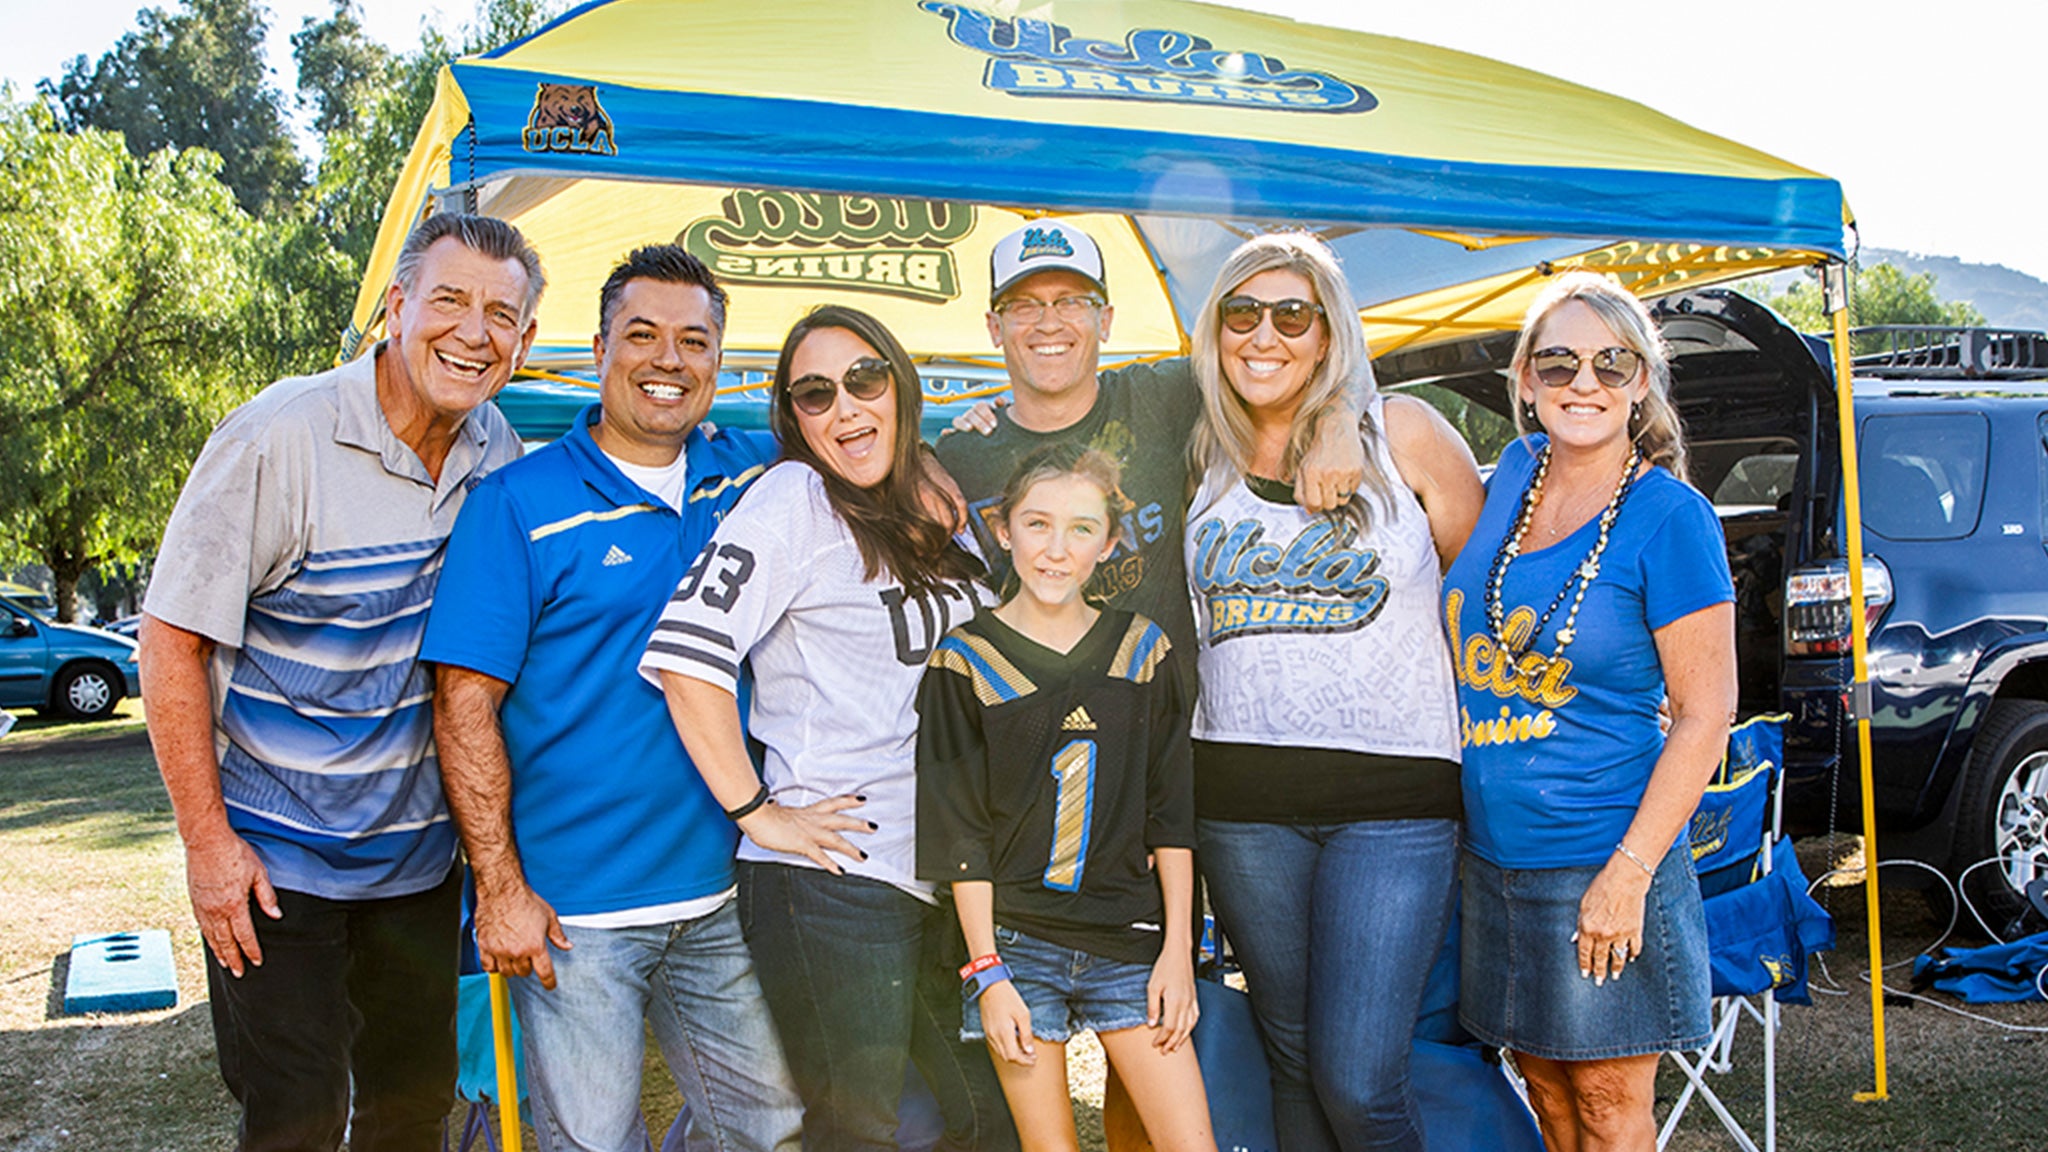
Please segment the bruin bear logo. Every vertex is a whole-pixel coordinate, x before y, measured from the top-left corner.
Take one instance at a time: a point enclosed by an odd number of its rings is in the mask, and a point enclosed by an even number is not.
[[[565,152],[613,155],[617,153],[613,121],[598,102],[596,85],[537,84],[537,93],[527,126],[522,134],[522,147],[528,152]]]

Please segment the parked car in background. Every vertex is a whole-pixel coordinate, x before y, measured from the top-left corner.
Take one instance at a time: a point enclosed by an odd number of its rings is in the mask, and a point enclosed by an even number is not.
[[[54,620],[56,613],[56,604],[51,596],[32,587],[7,581],[0,581],[0,595],[12,600],[41,619]]]
[[[1917,327],[1862,331],[1886,350],[1856,359],[1854,392],[1864,544],[1874,791],[1880,858],[1919,858],[1958,879],[1975,865],[1967,891],[1994,927],[2024,915],[2029,885],[2048,893],[2048,333]],[[1652,308],[1673,351],[1674,391],[1691,451],[1691,479],[1720,512],[1736,587],[1740,697],[1744,714],[1786,711],[1787,804],[1799,827],[1859,830],[1861,794],[1851,700],[1849,587],[1836,397],[1828,346],[1792,332],[1771,311],[1735,292],[1704,290],[1661,298]],[[1434,383],[1505,415],[1509,334],[1390,354],[1376,363],[1382,385]]]
[[[29,707],[77,720],[99,719],[111,713],[122,698],[140,693],[135,642],[98,629],[74,625],[60,625],[36,615],[28,605],[9,597],[0,596],[0,707]]]

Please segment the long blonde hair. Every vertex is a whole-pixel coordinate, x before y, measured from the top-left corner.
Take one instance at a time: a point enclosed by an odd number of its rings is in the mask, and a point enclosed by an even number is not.
[[[1668,347],[1645,304],[1608,276],[1588,271],[1572,271],[1561,276],[1537,297],[1526,314],[1511,360],[1509,376],[1509,399],[1518,435],[1530,432],[1536,423],[1533,411],[1520,400],[1519,383],[1527,372],[1539,326],[1553,311],[1570,301],[1581,302],[1594,312],[1618,339],[1642,358],[1648,387],[1644,398],[1631,414],[1629,424],[1631,439],[1646,461],[1665,468],[1680,480],[1688,480],[1687,457],[1679,416],[1671,398],[1671,377]]]
[[[1193,370],[1204,404],[1190,444],[1189,497],[1213,475],[1218,493],[1250,472],[1255,437],[1248,408],[1226,378],[1221,366],[1219,304],[1249,279],[1268,270],[1287,269],[1310,281],[1329,339],[1327,354],[1310,378],[1292,425],[1282,464],[1285,474],[1294,474],[1312,443],[1321,418],[1339,408],[1348,393],[1356,392],[1361,401],[1360,433],[1366,449],[1364,479],[1359,492],[1335,514],[1358,531],[1370,526],[1369,494],[1382,508],[1393,509],[1391,481],[1379,465],[1374,447],[1383,433],[1372,420],[1367,404],[1376,391],[1370,356],[1351,290],[1333,252],[1317,236],[1300,230],[1259,235],[1239,246],[1223,264],[1197,318],[1193,336]]]

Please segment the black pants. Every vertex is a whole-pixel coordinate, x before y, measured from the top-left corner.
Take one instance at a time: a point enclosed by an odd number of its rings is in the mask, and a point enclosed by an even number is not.
[[[440,1147],[443,1122],[452,1108],[457,1065],[455,1034],[459,870],[428,892],[393,899],[336,901],[282,889],[276,893],[284,918],[273,921],[252,904],[251,911],[265,963],[247,966],[238,980],[209,957],[208,974],[215,1036],[222,1078],[243,1109],[237,1146],[245,1152],[333,1151],[348,1130],[351,1152],[423,1152]],[[355,1090],[350,1127],[351,1082]]]

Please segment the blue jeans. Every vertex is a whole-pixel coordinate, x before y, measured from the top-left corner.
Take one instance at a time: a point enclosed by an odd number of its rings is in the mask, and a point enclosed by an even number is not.
[[[886,883],[804,867],[742,861],[740,867],[742,921],[805,1109],[803,1145],[807,1152],[894,1148],[907,1061],[914,1061],[938,1101],[945,1125],[940,1152],[1004,1152],[1018,1148],[1018,1139],[985,1045],[960,1041],[959,928],[948,910],[928,905]]]
[[[532,976],[508,981],[522,1028],[537,1141],[543,1150],[642,1152],[649,1143],[640,1108],[645,1026],[650,1022],[672,1076],[691,1113],[690,1152],[796,1152],[803,1114],[732,901],[700,919],[621,929],[565,927],[572,949],[550,949],[558,986],[549,992]]]
[[[1457,824],[1449,820],[1395,820],[1300,826],[1201,819],[1197,825],[1200,863],[1213,906],[1243,968],[1271,1070],[1276,1135],[1282,1152],[1423,1148],[1408,1079],[1409,1054],[1427,980],[1453,905],[1458,846]]]

